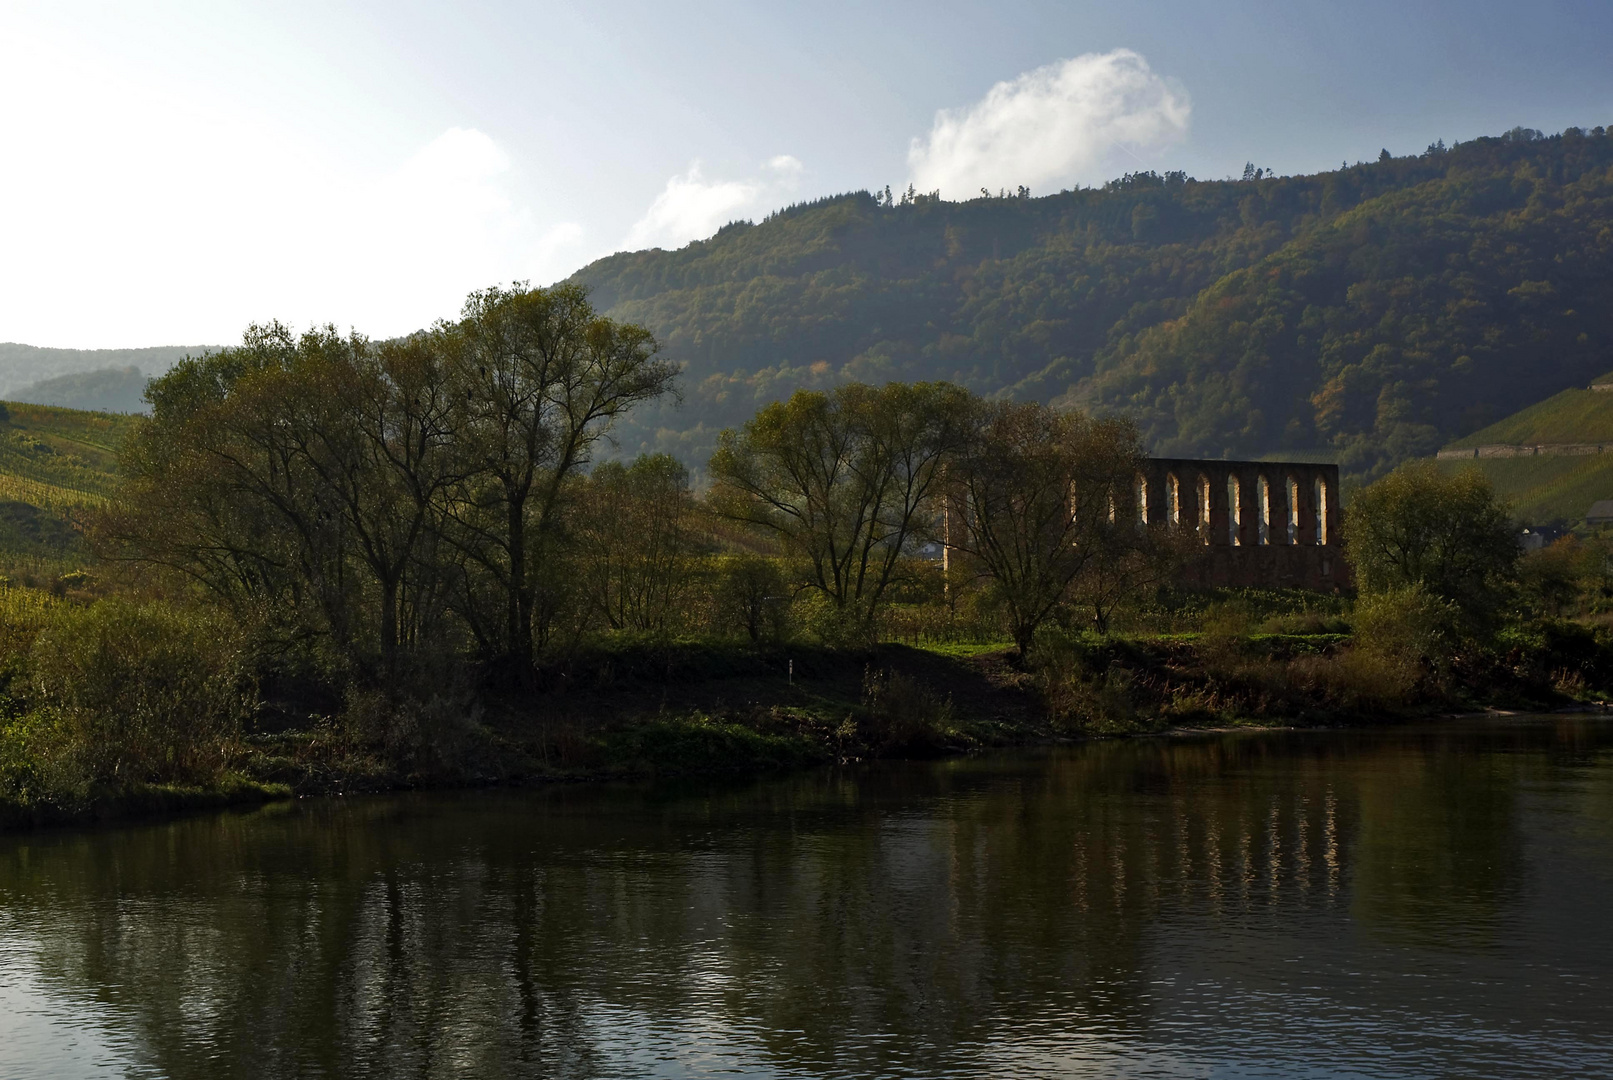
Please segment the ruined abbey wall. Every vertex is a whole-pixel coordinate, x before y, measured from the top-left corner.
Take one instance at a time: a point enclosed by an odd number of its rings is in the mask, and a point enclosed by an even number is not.
[[[1349,586],[1349,573],[1343,557],[1340,536],[1339,478],[1337,465],[1329,464],[1150,458],[1139,481],[1138,508],[1146,521],[1195,527],[1204,543],[1203,555],[1188,566],[1183,575],[1186,584],[1208,587],[1297,587],[1330,592]]]

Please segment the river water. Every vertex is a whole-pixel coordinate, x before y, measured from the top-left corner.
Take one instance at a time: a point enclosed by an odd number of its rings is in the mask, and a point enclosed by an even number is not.
[[[1613,720],[1513,717],[1350,732],[1272,732],[1124,741],[940,762],[856,766],[738,785],[568,786],[534,790],[318,800],[159,824],[0,837],[0,1077],[632,1076],[1501,1077],[1613,1076]]]

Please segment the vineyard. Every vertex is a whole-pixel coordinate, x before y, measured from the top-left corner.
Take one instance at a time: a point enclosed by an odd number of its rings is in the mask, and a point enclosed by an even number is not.
[[[86,512],[107,502],[116,484],[117,450],[124,436],[139,418],[9,402],[0,405],[0,575],[35,584],[48,584],[61,574],[75,569],[85,562],[82,527]],[[0,614],[8,614],[13,599],[0,598]]]

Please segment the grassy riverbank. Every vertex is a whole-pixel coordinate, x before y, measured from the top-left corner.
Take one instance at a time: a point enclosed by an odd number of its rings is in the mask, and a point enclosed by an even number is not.
[[[1051,639],[1039,663],[1021,668],[1007,646],[827,648],[803,646],[759,648],[723,642],[621,641],[595,646],[546,672],[545,685],[532,693],[485,696],[479,705],[445,696],[408,705],[376,699],[350,702],[344,715],[260,728],[242,737],[237,767],[252,782],[301,795],[481,784],[561,782],[697,774],[769,772],[837,761],[944,756],[1006,746],[1242,726],[1343,726],[1393,722],[1495,707],[1544,710],[1596,699],[1613,683],[1613,655],[1598,633],[1565,623],[1501,640],[1497,648],[1456,654],[1442,672],[1355,644],[1348,633],[1188,633]]]
[[[1331,726],[1389,722],[1489,707],[1548,709],[1595,697],[1612,682],[1608,643],[1584,627],[1561,623],[1456,656],[1444,672],[1413,664],[1353,642],[1349,633],[1213,632],[1050,637],[1038,662],[1022,668],[1007,646],[758,647],[730,642],[620,640],[597,643],[546,669],[540,687],[519,693],[441,696],[408,702],[377,696],[349,698],[339,712],[319,713],[292,699],[265,701],[231,744],[216,780],[206,783],[72,786],[60,760],[19,760],[13,736],[0,807],[0,827],[118,819],[308,795],[476,785],[566,782],[674,775],[762,773],[846,760],[951,755],[1011,745],[1237,726]]]
[[[1540,710],[1600,699],[1613,685],[1613,633],[1589,616],[1517,620],[1478,638],[1459,636],[1420,615],[1416,593],[1371,600],[1253,591],[1185,594],[1129,612],[1109,636],[1048,628],[1025,663],[1006,642],[979,639],[832,647],[798,636],[767,645],[734,638],[596,635],[549,656],[532,684],[513,690],[493,674],[460,664],[360,691],[315,669],[278,661],[208,610],[113,600],[83,601],[12,589],[0,630],[0,827],[118,818],[302,795],[696,774],[771,772],[836,761],[950,755],[1010,745],[1241,726],[1335,726],[1380,723],[1496,707]]]

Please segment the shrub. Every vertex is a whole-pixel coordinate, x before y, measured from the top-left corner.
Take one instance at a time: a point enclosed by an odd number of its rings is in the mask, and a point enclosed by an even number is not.
[[[1450,476],[1430,462],[1410,463],[1361,491],[1352,502],[1344,531],[1345,548],[1363,594],[1391,593],[1416,584],[1437,597],[1455,602],[1470,621],[1484,625],[1494,618],[1516,577],[1519,554],[1507,505],[1497,497],[1488,480],[1474,468]]]
[[[468,775],[482,775],[491,755],[488,733],[482,722],[483,708],[468,695],[445,687],[443,693],[405,697],[379,690],[350,689],[340,722],[347,735],[380,755],[385,767],[416,777],[462,778]]]
[[[877,750],[923,754],[941,749],[953,724],[953,710],[950,698],[942,698],[918,680],[899,672],[870,667],[865,670],[863,698],[867,711],[867,737],[869,744]]]
[[[1132,732],[1159,726],[1139,713],[1137,698],[1139,693],[1134,672],[1120,660],[1115,643],[1089,633],[1078,635],[1045,632],[1037,641],[1038,656],[1034,668],[1035,679],[1042,692],[1053,726],[1062,730],[1109,734]]]
[[[1448,672],[1460,635],[1463,614],[1457,604],[1434,594],[1419,584],[1363,597],[1358,603],[1353,620],[1355,649],[1384,658],[1399,658],[1425,665],[1427,669],[1441,675]]]
[[[37,708],[44,713],[32,744],[40,750],[39,732],[48,732],[54,755],[67,755],[89,784],[119,786],[142,783],[195,783],[218,779],[233,753],[242,721],[254,704],[255,695],[242,640],[232,624],[214,614],[107,599],[87,608],[59,607],[30,653]]]
[[[1353,713],[1392,711],[1409,703],[1423,674],[1421,666],[1412,657],[1357,647],[1334,655],[1310,654],[1297,657],[1287,664],[1287,675],[1295,687],[1308,693],[1327,705]]]

